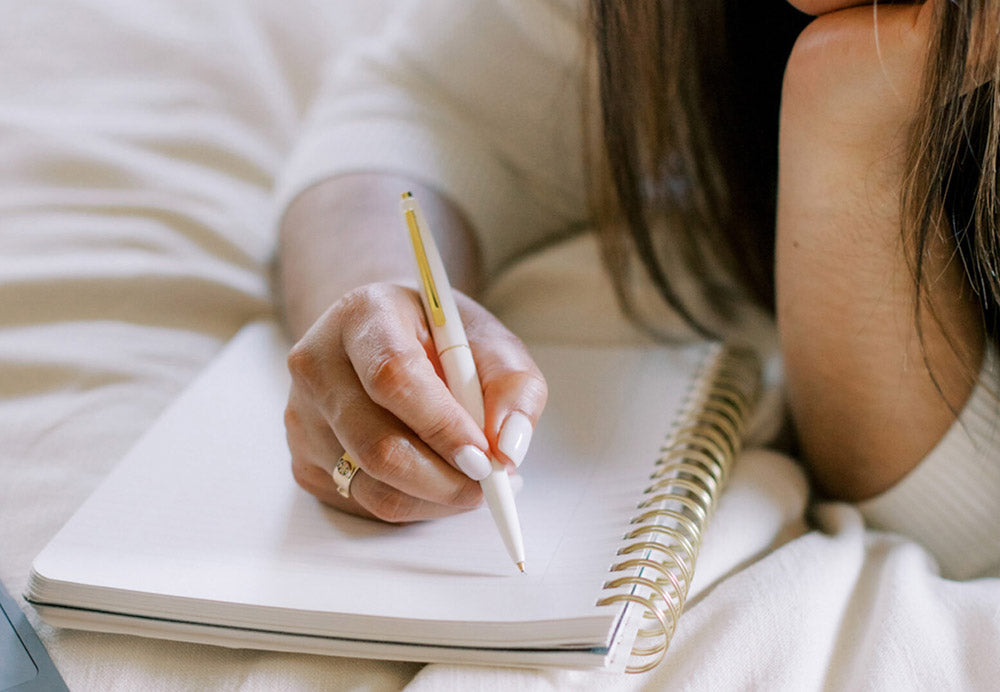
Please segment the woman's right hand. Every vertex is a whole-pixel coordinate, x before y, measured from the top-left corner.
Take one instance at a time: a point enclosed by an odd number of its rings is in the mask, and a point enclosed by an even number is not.
[[[484,308],[458,291],[455,295],[483,387],[486,430],[482,430],[447,390],[417,292],[392,283],[373,283],[350,291],[327,310],[292,349],[287,360],[293,379],[284,421],[296,482],[324,502],[348,512],[392,522],[405,522],[444,516],[477,507],[483,498],[477,481],[489,473],[490,455],[513,466],[520,465],[548,393],[544,379],[522,343]],[[360,468],[349,485],[350,498],[344,498],[337,491],[331,474],[345,449]]]

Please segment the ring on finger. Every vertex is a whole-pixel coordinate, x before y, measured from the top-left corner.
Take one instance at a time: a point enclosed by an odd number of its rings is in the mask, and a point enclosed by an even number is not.
[[[339,494],[346,499],[350,499],[350,484],[360,468],[346,451],[338,461],[336,466],[332,472],[332,476]]]

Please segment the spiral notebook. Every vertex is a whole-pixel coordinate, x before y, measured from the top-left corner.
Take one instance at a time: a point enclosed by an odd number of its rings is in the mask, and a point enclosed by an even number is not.
[[[247,326],[154,425],[34,561],[27,598],[52,625],[231,646],[401,660],[644,670],[662,659],[685,605],[705,526],[726,483],[760,376],[751,356],[722,346],[605,348],[534,345],[530,350],[549,381],[550,398],[521,471],[525,483],[517,498],[526,547],[528,575],[519,575],[510,563],[486,508],[431,522],[395,526],[345,515],[323,505],[298,487],[291,477],[282,416],[289,383],[283,359],[288,346],[279,328],[267,322]]]

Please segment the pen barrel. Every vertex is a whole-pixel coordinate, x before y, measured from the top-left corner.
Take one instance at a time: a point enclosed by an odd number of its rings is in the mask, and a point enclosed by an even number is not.
[[[481,429],[485,426],[484,404],[481,385],[470,349],[469,344],[464,343],[446,349],[439,353],[439,358],[447,386],[455,398],[470,414]]]
[[[446,383],[453,396],[470,415],[481,429],[486,426],[482,388],[474,361],[440,255],[420,207],[410,193],[405,193],[401,201],[401,209],[414,250],[421,299]],[[491,461],[492,473],[480,482],[487,503],[509,554],[523,572],[524,560],[524,548],[519,523],[508,476],[504,466],[493,457]]]
[[[521,530],[507,470],[494,461],[494,471],[480,483],[494,522],[497,526],[505,547],[513,562],[523,564],[525,560],[525,552]]]
[[[416,275],[420,285],[420,297],[434,341],[440,351],[459,345],[467,345],[467,339],[446,270],[432,232],[416,199],[412,197],[405,197],[401,202],[401,209],[414,249]]]

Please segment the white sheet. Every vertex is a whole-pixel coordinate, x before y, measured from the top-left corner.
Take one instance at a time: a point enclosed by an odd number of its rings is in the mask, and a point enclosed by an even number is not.
[[[274,311],[268,268],[274,240],[270,217],[271,182],[295,135],[319,62],[372,25],[387,2],[200,2],[196,0],[41,0],[0,3],[0,318],[0,576],[15,595],[24,588],[31,559],[163,408],[243,323]],[[756,481],[788,489],[770,504],[738,503],[713,535],[721,562],[700,565],[709,589],[686,613],[666,663],[650,675],[634,677],[375,662],[225,649],[49,629],[25,607],[72,690],[180,689],[618,689],[989,689],[1000,676],[1000,579],[946,582],[923,550],[900,538],[863,529],[858,513],[844,504],[814,507],[815,529],[804,526],[805,486],[795,465],[762,451],[744,461],[747,493]],[[608,298],[591,245],[580,240],[516,269],[493,293],[495,306],[517,330],[528,332],[544,324],[549,336],[562,337],[586,324],[590,340],[637,339],[627,325],[596,320]],[[567,312],[559,296],[594,295]],[[562,272],[559,292],[547,283],[554,267]],[[781,546],[757,558],[772,541]]]

